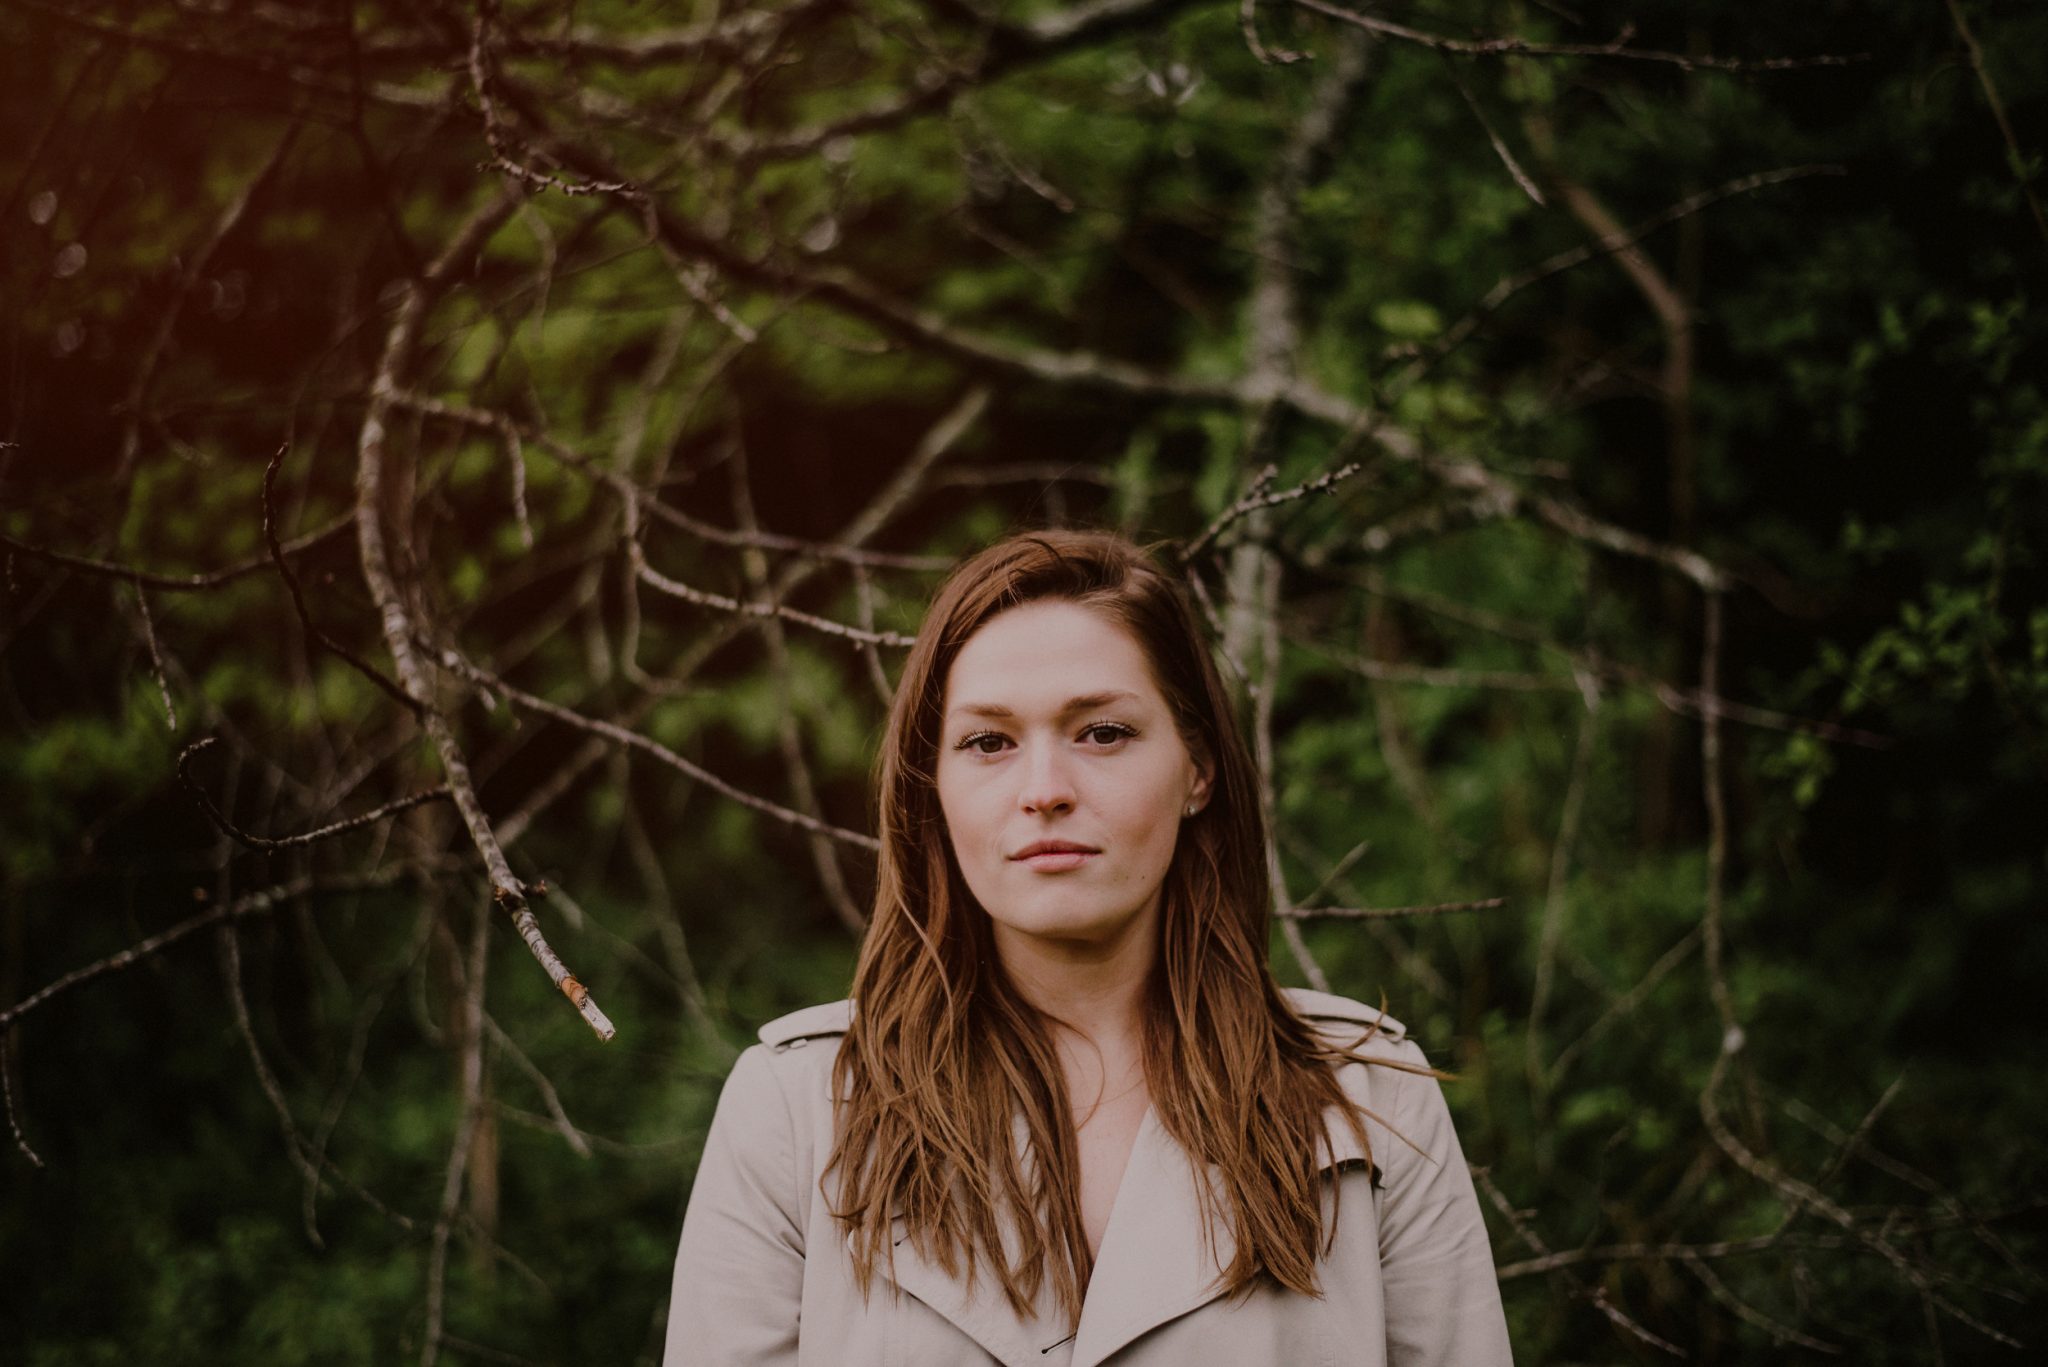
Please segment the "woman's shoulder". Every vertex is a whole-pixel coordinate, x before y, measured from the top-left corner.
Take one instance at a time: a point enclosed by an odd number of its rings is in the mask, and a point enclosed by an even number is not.
[[[829,1078],[840,1037],[845,1034],[851,1017],[847,1000],[812,1005],[771,1019],[756,1030],[758,1042],[740,1051],[725,1077],[719,1108],[752,1137],[748,1142],[764,1142],[769,1132],[808,1134],[826,1109],[830,1096]]]
[[[1374,1038],[1397,1044],[1407,1040],[1407,1030],[1403,1024],[1381,1010],[1349,997],[1305,988],[1282,987],[1282,994],[1293,1011],[1328,1033],[1339,1034],[1354,1039],[1362,1032],[1354,1027],[1363,1026],[1370,1030]]]
[[[757,1032],[758,1040],[772,1052],[785,1053],[846,1033],[851,1023],[853,1004],[850,998],[811,1005],[782,1015],[760,1026]]]
[[[1434,1085],[1425,1053],[1409,1036],[1407,1027],[1384,1011],[1352,998],[1301,988],[1282,988],[1290,1008],[1307,1022],[1327,1043],[1352,1055],[1350,1061],[1334,1064],[1340,1085],[1352,1100],[1369,1111],[1394,1110],[1412,1104],[1419,1087]]]
[[[853,1002],[844,999],[810,1005],[771,1019],[757,1028],[758,1043],[747,1048],[734,1072],[745,1066],[777,1079],[786,1099],[797,1110],[808,1112],[832,1094],[829,1080],[842,1038],[846,1035],[853,1016]]]

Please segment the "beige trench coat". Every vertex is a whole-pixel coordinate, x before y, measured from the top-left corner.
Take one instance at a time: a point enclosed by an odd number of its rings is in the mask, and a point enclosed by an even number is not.
[[[1381,1176],[1364,1165],[1348,1127],[1332,1114],[1328,1186],[1342,1184],[1335,1245],[1316,1267],[1323,1299],[1302,1296],[1263,1276],[1248,1299],[1232,1303],[1213,1284],[1235,1250],[1228,1219],[1216,1220],[1217,1260],[1211,1262],[1201,1236],[1196,1174],[1185,1152],[1147,1110],[1114,1201],[1077,1330],[1056,1315],[1048,1287],[1031,1318],[1018,1318],[985,1268],[977,1270],[973,1292],[902,1242],[895,1249],[897,1297],[881,1265],[865,1306],[853,1276],[847,1238],[831,1218],[818,1184],[832,1144],[830,1065],[850,1017],[843,1000],[807,1008],[769,1023],[736,1062],[718,1104],[684,1220],[669,1312],[664,1367],[957,1367],[994,1363],[1010,1367],[1500,1367],[1512,1361],[1488,1238],[1440,1086],[1434,1078],[1354,1063],[1338,1069],[1345,1092],[1415,1143],[1421,1154],[1370,1120],[1366,1124]],[[1288,988],[1293,1008],[1348,1044],[1372,1020],[1382,1031],[1365,1050],[1420,1064],[1424,1056],[1398,1023],[1347,997]]]

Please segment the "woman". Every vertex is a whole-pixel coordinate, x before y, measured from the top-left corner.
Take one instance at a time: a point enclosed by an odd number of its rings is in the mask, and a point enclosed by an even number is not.
[[[880,869],[875,904],[848,1000],[811,1007],[770,1023],[737,1062],[718,1104],[683,1225],[667,1334],[667,1365],[1004,1363],[1009,1367],[1362,1364],[1494,1367],[1510,1357],[1487,1236],[1436,1076],[1397,1023],[1355,1000],[1276,986],[1267,962],[1270,895],[1256,773],[1184,590],[1132,543],[1108,533],[1049,531],[1013,536],[960,564],[938,591],[904,668],[879,760]]]

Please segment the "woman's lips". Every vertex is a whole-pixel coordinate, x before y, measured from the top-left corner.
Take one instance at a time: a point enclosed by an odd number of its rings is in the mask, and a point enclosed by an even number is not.
[[[1095,857],[1097,852],[1091,851],[1064,850],[1041,853],[1027,856],[1018,861],[1039,872],[1058,872],[1072,869]]]

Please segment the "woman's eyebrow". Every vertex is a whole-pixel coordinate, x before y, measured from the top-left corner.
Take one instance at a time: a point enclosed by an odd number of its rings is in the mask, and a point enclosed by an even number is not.
[[[1128,690],[1107,690],[1069,698],[1056,715],[1065,716],[1076,712],[1103,707],[1113,703],[1137,700],[1138,695]],[[1013,719],[1017,714],[1007,706],[991,703],[967,703],[951,708],[948,715],[965,714],[992,718]]]

